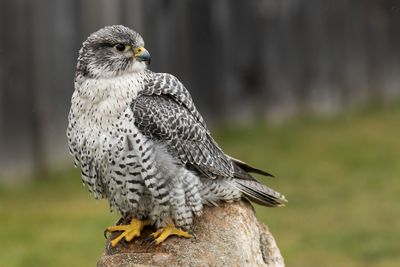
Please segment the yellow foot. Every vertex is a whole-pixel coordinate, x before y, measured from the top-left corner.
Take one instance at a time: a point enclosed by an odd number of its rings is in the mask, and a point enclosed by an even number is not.
[[[193,235],[189,233],[176,228],[174,224],[170,222],[166,224],[166,226],[160,229],[152,234],[147,238],[143,241],[145,242],[150,240],[154,240],[147,246],[149,247],[155,244],[157,245],[164,241],[167,238],[172,235],[176,235],[180,237],[184,237],[189,238]]]
[[[151,222],[148,220],[141,221],[133,218],[131,221],[132,222],[128,225],[124,225],[114,226],[109,227],[105,230],[105,234],[108,232],[123,231],[123,233],[121,234],[116,238],[111,241],[111,246],[114,247],[122,240],[125,241],[125,240],[129,242],[130,241],[135,237],[136,237],[140,236],[141,232],[144,227],[144,226],[151,225]]]

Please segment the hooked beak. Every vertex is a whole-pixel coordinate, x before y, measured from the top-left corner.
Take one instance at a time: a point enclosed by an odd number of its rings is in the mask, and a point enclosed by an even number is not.
[[[134,55],[135,59],[141,62],[143,61],[148,63],[149,64],[150,64],[151,58],[150,53],[143,47],[139,47],[136,51]]]

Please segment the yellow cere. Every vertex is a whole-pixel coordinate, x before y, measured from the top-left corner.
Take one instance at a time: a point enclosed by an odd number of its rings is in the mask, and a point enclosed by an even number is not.
[[[136,54],[138,54],[142,53],[144,49],[142,48],[144,47],[140,47],[136,50]]]

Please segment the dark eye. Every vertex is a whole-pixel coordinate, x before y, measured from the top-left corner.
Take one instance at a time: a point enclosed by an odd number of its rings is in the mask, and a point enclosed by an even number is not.
[[[115,49],[120,52],[124,52],[126,48],[127,47],[123,44],[118,44],[114,46]]]

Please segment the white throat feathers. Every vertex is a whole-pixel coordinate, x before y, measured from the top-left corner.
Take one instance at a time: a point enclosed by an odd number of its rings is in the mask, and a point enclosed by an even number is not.
[[[72,115],[76,120],[80,127],[78,128],[98,129],[101,131],[108,131],[109,127],[116,121],[118,117],[129,105],[137,96],[138,92],[142,90],[143,87],[145,72],[132,72],[130,73],[108,78],[84,78],[75,84],[76,89],[72,97]]]

